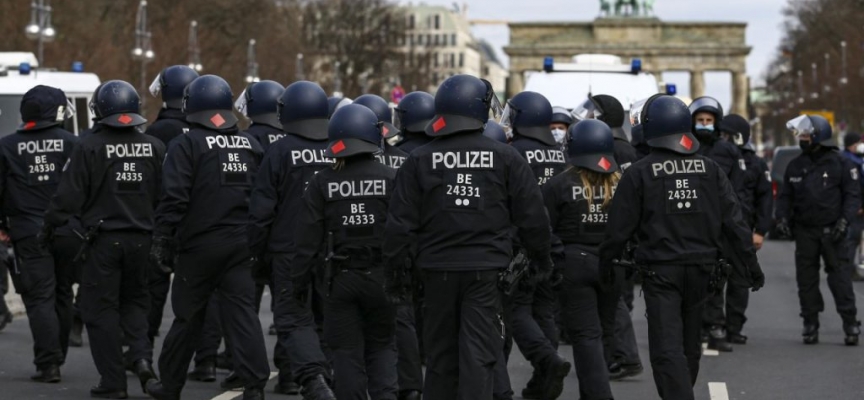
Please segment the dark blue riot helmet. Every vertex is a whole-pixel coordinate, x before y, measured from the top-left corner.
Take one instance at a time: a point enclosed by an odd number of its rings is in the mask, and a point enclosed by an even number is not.
[[[283,86],[277,82],[269,80],[262,80],[264,81],[254,82],[247,86],[247,87],[235,103],[235,107],[240,113],[249,118],[255,123],[267,125],[281,130],[281,125],[278,118],[277,111],[278,102],[285,90]]]
[[[832,139],[832,128],[829,122],[823,117],[816,115],[802,115],[787,122],[787,128],[793,131],[803,151],[811,151],[820,146],[825,147],[836,147]],[[808,140],[801,140],[804,138]]]
[[[112,80],[102,84],[95,96],[92,98],[90,108],[97,117],[100,124],[108,126],[121,128],[138,126],[148,122],[140,113],[140,98],[137,92],[132,85],[124,81],[116,80]]]
[[[233,113],[233,95],[229,84],[219,76],[213,75],[203,75],[186,86],[183,101],[183,111],[188,122],[195,123],[211,129],[224,129],[236,126],[237,120]]]
[[[622,127],[623,127],[625,116],[624,110],[622,105],[615,97],[605,94],[601,94],[592,97],[595,103],[602,109],[602,113],[597,119],[606,123],[611,129],[614,137],[624,140],[629,140]]]
[[[382,123],[381,133],[385,139],[388,139],[396,136],[400,133],[399,129],[392,124],[392,111],[386,100],[379,96],[372,94],[365,94],[355,98],[352,104],[361,105],[367,107],[376,114],[378,121]]]
[[[556,141],[549,128],[552,120],[553,111],[550,102],[542,95],[535,92],[526,91],[518,94],[508,101],[502,119],[502,124],[512,127],[514,135],[528,137],[539,141],[547,145],[555,145]]]
[[[720,127],[723,117],[723,108],[717,100],[708,96],[703,96],[692,101],[689,108],[692,118],[692,131],[699,140],[707,143],[711,143],[719,137]],[[704,126],[696,122],[696,116],[700,113],[708,113],[714,115],[714,121],[712,125],[706,125]]]
[[[294,134],[311,140],[322,141],[327,139],[329,106],[327,96],[323,89],[317,84],[309,81],[300,81],[290,84],[284,91],[277,108],[281,124],[284,132]]]
[[[360,154],[376,154],[381,152],[382,146],[381,123],[375,113],[366,107],[354,104],[350,104],[340,108],[334,114],[328,125],[328,137],[329,143],[324,153],[326,157],[337,158],[342,158]]]
[[[341,97],[332,96],[328,98],[328,118],[331,118],[333,114],[338,109],[346,105],[353,103],[353,100],[349,98],[345,98]]]
[[[503,127],[495,121],[491,119],[489,119],[486,124],[483,133],[484,136],[502,143],[507,144],[508,140],[506,133]]]
[[[618,171],[618,166],[614,156],[614,138],[610,127],[605,123],[598,120],[587,119],[577,122],[568,129],[568,142],[567,151],[570,164],[604,174],[610,174]]]
[[[751,128],[749,122],[742,116],[735,114],[730,114],[724,117],[724,118],[719,126],[722,133],[727,133],[730,137],[730,141],[738,146],[744,146],[749,142],[751,135]]]
[[[37,85],[26,92],[22,98],[20,106],[20,114],[23,122],[18,131],[30,131],[42,129],[55,126],[62,124],[64,120],[72,116],[74,110],[68,101],[64,92],[60,89],[53,87],[41,85]]]
[[[648,99],[643,107],[640,117],[645,142],[652,148],[661,148],[687,155],[695,153],[699,150],[699,143],[691,131],[692,123],[690,111],[682,101],[669,95],[657,94]]]
[[[551,123],[558,123],[566,125],[569,127],[573,122],[573,118],[570,113],[570,111],[563,107],[556,106],[553,107],[553,111]]]
[[[443,136],[468,131],[480,131],[489,119],[490,108],[500,108],[497,98],[492,87],[489,82],[470,75],[454,75],[445,80],[439,87],[435,97],[435,107],[436,115],[426,127],[426,134],[433,137]]]
[[[165,108],[176,109],[181,109],[184,94],[184,90],[187,85],[199,77],[199,73],[185,65],[174,65],[163,69],[151,85],[149,89],[150,93],[155,97],[161,94]]]
[[[407,94],[399,103],[395,110],[394,125],[403,132],[420,133],[424,133],[426,127],[435,115],[435,99],[431,94],[420,91],[416,91]]]

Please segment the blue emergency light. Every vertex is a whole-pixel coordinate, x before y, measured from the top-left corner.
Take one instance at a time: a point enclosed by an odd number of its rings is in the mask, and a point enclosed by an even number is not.
[[[549,56],[548,56],[544,58],[543,65],[543,70],[546,72],[552,72],[554,69],[554,61],[553,57]]]
[[[74,61],[72,64],[71,68],[72,72],[84,72],[84,67],[82,62],[78,61]]]
[[[638,74],[642,69],[642,63],[641,59],[635,58],[631,60],[631,72],[634,74]]]
[[[671,83],[667,83],[665,86],[665,94],[673,96],[677,94],[677,88],[675,84]]]
[[[31,71],[31,66],[29,63],[25,62],[21,62],[19,65],[19,74],[22,75],[29,75]]]

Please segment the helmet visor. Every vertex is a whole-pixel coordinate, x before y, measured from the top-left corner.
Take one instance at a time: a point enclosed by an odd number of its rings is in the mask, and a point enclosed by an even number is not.
[[[631,104],[629,113],[630,115],[630,120],[631,126],[635,126],[641,124],[641,113],[643,108],[645,104],[649,99],[647,98],[636,101]]]
[[[797,138],[806,137],[810,137],[815,130],[810,119],[807,115],[802,115],[787,122],[786,125],[787,129],[790,129]]]
[[[243,91],[235,102],[234,106],[239,113],[248,118],[247,105],[248,107],[248,99],[246,95],[248,88],[243,90]]]
[[[573,109],[571,114],[576,121],[580,121],[590,119],[597,119],[601,117],[603,113],[601,109],[597,106],[593,100],[589,97],[582,101],[580,105]]]
[[[715,99],[711,97],[701,97],[696,99],[691,103],[689,107],[691,114],[696,112],[697,110],[708,107],[713,108],[719,111],[723,109],[719,102]]]
[[[149,87],[149,91],[153,97],[158,97],[160,93],[162,88],[161,79],[161,73],[156,75],[156,77]]]
[[[509,100],[506,105],[502,110],[498,118],[490,118],[496,120],[499,124],[506,129],[512,126],[512,120],[518,112],[516,108],[512,106]]]
[[[505,108],[502,105],[500,101],[497,96],[493,94],[490,100],[490,119],[499,120],[503,116]]]

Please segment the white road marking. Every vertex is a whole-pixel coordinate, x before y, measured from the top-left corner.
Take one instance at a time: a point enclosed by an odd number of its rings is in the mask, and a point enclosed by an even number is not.
[[[713,350],[707,349],[707,343],[703,343],[702,346],[703,351],[702,352],[703,356],[719,356],[719,354],[720,354],[718,350]]]
[[[242,396],[242,391],[227,391],[211,399],[212,400],[231,400],[236,398]],[[278,376],[278,372],[271,372],[270,375],[269,380],[271,380]]]
[[[723,382],[709,382],[708,385],[710,400],[729,400],[728,392],[726,384]]]

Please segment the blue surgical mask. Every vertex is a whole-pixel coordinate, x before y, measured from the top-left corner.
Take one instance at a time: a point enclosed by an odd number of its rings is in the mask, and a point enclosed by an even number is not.
[[[713,132],[714,131],[714,127],[712,123],[712,125],[704,125],[697,123],[695,126],[695,130],[699,131],[700,130],[705,130]]]

